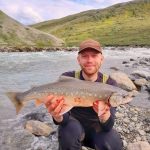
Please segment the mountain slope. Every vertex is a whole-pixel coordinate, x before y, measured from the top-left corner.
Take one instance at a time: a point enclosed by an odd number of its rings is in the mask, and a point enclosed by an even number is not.
[[[78,45],[80,41],[81,41],[87,38],[93,38],[99,41],[104,45],[114,46],[125,45],[130,45],[132,46],[137,45],[146,46],[150,46],[150,0],[136,0],[128,2],[117,4],[107,8],[103,9],[91,10],[68,16],[63,18],[39,23],[31,26],[36,28],[45,32],[50,33],[64,40],[67,46],[71,46]]]
[[[50,34],[43,32],[33,28],[29,27],[23,25],[11,18],[1,11],[0,12],[0,46],[2,45],[19,46],[36,46],[40,47],[47,46],[61,46],[63,42],[63,41]]]

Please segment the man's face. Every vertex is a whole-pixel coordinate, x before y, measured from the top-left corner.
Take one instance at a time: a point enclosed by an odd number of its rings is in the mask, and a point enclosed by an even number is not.
[[[81,68],[84,72],[84,73],[88,75],[92,75],[98,72],[100,67],[101,67],[102,61],[103,63],[103,57],[104,59],[103,55],[95,50],[91,49],[87,49],[82,52],[80,53],[79,54],[77,58],[78,62],[81,67]]]

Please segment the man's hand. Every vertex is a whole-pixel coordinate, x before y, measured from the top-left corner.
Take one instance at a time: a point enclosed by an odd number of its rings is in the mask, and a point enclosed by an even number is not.
[[[45,97],[43,100],[46,107],[48,111],[57,122],[62,122],[63,118],[62,114],[61,116],[60,113],[64,103],[64,98],[62,97],[55,97],[52,95],[48,95],[50,96]]]
[[[100,122],[105,123],[109,118],[111,113],[110,112],[110,105],[105,103],[104,101],[98,100],[93,103],[93,108],[98,115]]]

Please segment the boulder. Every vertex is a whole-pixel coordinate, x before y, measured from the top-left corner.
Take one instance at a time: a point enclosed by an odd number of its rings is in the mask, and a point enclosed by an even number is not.
[[[27,122],[25,126],[26,129],[31,133],[36,135],[45,136],[49,136],[51,132],[52,134],[53,130],[53,129],[45,123],[40,121],[34,120],[31,120],[27,121]]]
[[[136,86],[134,84],[128,76],[128,75],[122,72],[118,71],[115,72],[111,74],[110,73],[110,77],[116,81],[119,87],[125,90],[132,91],[132,90],[136,90]]]
[[[30,133],[26,130],[24,130],[20,123],[19,124],[18,120],[14,119],[15,120],[7,120],[9,121],[5,120],[0,122],[0,149],[3,150],[23,150],[28,149],[30,148],[32,143],[34,140],[34,135]]]
[[[127,150],[150,150],[150,144],[148,142],[140,141],[139,142],[131,143],[129,143],[128,147],[127,145]]]
[[[140,87],[146,85],[148,82],[146,79],[142,78],[141,79],[137,79],[134,81],[135,85],[140,86]]]
[[[133,75],[145,78],[148,80],[150,80],[150,72],[145,71],[141,70],[134,70],[136,71],[132,72],[132,76]]]

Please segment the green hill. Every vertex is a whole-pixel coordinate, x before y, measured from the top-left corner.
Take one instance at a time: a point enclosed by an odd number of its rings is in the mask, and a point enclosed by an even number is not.
[[[0,46],[35,46],[39,47],[48,46],[61,46],[63,42],[63,41],[50,34],[43,32],[33,28],[29,27],[23,25],[11,18],[1,11],[0,12]]]
[[[117,4],[107,8],[103,9],[91,10],[68,16],[63,18],[39,23],[31,26],[45,32],[50,33],[64,40],[67,46],[75,46],[79,44],[79,42],[87,38],[93,38],[99,41],[106,46],[133,46],[137,45],[142,46],[150,46],[150,0],[137,0],[128,2]]]

